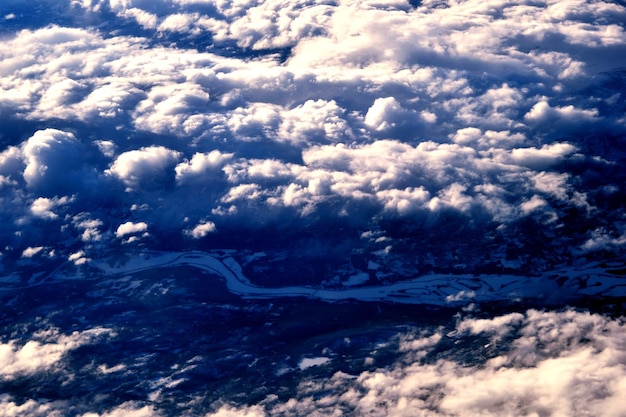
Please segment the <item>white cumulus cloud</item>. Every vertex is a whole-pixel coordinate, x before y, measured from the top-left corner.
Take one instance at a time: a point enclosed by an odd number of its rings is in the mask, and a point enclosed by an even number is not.
[[[118,238],[126,236],[130,234],[136,234],[146,232],[148,229],[148,225],[144,222],[132,223],[134,222],[129,221],[118,226],[115,233]]]
[[[174,166],[179,159],[179,152],[160,146],[152,146],[134,150],[128,151],[121,154],[116,158],[107,172],[117,177],[130,187],[136,186],[146,182],[158,182],[165,179],[169,176],[173,176],[174,170]]]
[[[205,221],[198,224],[194,227],[190,229],[185,230],[185,234],[195,239],[199,239],[205,237],[210,234],[216,232],[216,227],[214,223],[210,221]]]

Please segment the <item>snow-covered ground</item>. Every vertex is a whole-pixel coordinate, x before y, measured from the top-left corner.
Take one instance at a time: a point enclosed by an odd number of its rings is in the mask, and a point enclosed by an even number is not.
[[[90,265],[100,270],[106,275],[130,274],[155,268],[189,266],[223,277],[230,292],[246,299],[268,299],[284,297],[305,297],[331,301],[353,300],[380,302],[391,302],[413,304],[456,305],[471,302],[480,302],[534,298],[555,301],[565,298],[581,296],[626,296],[626,277],[609,273],[597,263],[549,272],[539,277],[527,277],[512,275],[486,275],[478,276],[467,274],[452,275],[446,274],[432,274],[409,280],[385,285],[369,286],[349,286],[338,289],[318,288],[307,286],[288,286],[277,288],[268,288],[252,284],[244,275],[238,262],[227,252],[222,251],[211,253],[193,251],[184,253],[172,252],[146,252],[139,256],[130,257],[126,262],[119,262],[113,265],[102,260],[93,260]]]

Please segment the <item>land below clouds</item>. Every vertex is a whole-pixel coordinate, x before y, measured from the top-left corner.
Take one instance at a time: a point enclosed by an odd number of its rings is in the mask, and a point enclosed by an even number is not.
[[[43,351],[56,339],[41,341],[42,334],[81,335],[96,329],[109,329],[107,338],[67,349],[54,365],[45,366],[44,358],[36,360],[35,372],[13,372],[0,377],[5,403],[24,405],[33,401],[80,415],[91,411],[104,415],[113,409],[148,407],[150,416],[202,415],[227,407],[268,407],[307,400],[303,393],[310,389],[320,403],[309,407],[321,407],[325,396],[332,401],[360,379],[382,372],[390,372],[397,366],[427,368],[442,363],[462,364],[465,369],[478,368],[506,356],[519,337],[521,317],[528,317],[529,323],[550,327],[533,316],[570,317],[583,321],[588,317],[620,323],[626,308],[624,265],[616,261],[604,264],[592,263],[561,271],[562,282],[549,277],[553,290],[565,290],[567,298],[530,290],[525,298],[509,294],[508,290],[541,283],[547,277],[426,275],[420,278],[383,285],[351,281],[347,275],[342,278],[351,285],[296,286],[287,278],[281,286],[265,287],[247,279],[240,264],[262,262],[266,254],[225,250],[209,252],[114,252],[77,266],[71,261],[39,263],[37,258],[22,259],[19,274],[5,274],[1,293],[0,324],[5,330],[1,343],[20,353],[29,347]],[[458,285],[459,281],[475,284],[474,292]],[[557,324],[558,332],[567,332],[567,323]],[[462,323],[478,323],[473,331]],[[336,404],[350,415],[347,405]],[[331,391],[322,386],[337,383]],[[493,298],[484,292],[491,287]],[[423,395],[438,396],[435,391]]]

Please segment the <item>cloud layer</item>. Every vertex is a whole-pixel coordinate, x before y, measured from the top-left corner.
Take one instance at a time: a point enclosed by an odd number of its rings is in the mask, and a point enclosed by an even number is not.
[[[270,396],[262,404],[238,409],[227,405],[207,416],[263,416],[270,415],[293,416],[315,413],[320,415],[461,416],[594,415],[622,416],[621,397],[626,391],[626,359],[624,355],[624,323],[584,313],[569,311],[559,313],[530,310],[526,314],[514,313],[489,319],[464,318],[451,333],[405,334],[400,336],[399,351],[403,353],[394,365],[353,375],[339,371],[327,378],[304,379],[298,388],[300,396],[282,402]],[[451,339],[468,347],[457,358],[449,357],[444,347]]]
[[[219,416],[383,415],[394,416],[623,416],[626,381],[624,320],[572,310],[515,312],[492,317],[468,306],[455,323],[407,326],[353,344],[348,338],[315,351],[262,357],[245,371],[264,366],[263,396],[243,400],[193,391],[193,380],[223,366],[204,357],[173,358],[177,337],[167,340],[168,367],[151,359],[158,346],[147,339],[151,352],[140,351],[145,334],[161,335],[161,321],[139,314],[185,292],[168,276],[144,289],[141,278],[126,276],[115,282],[95,282],[93,260],[115,263],[121,252],[148,257],[145,250],[230,249],[253,285],[348,287],[379,285],[430,274],[519,274],[554,278],[550,287],[564,290],[550,299],[561,300],[571,295],[558,285],[561,274],[580,275],[580,288],[610,273],[612,283],[624,274],[626,214],[622,196],[626,193],[626,8],[622,1],[390,0],[43,0],[34,4],[0,1],[0,283],[7,302],[0,319],[14,327],[0,336],[0,380],[10,394],[0,394],[0,415],[62,416],[70,412],[83,417],[194,415]],[[78,380],[101,384],[106,396],[56,398],[37,379],[78,387]],[[85,279],[47,306],[38,305],[51,277],[68,277],[79,269]],[[13,324],[22,305],[35,317],[74,301],[68,317],[56,315],[59,325]],[[201,327],[240,314],[237,306],[208,306],[203,298]],[[87,301],[101,300],[112,323],[82,328]],[[107,351],[118,363],[89,354],[118,333],[132,334],[114,348],[135,350],[128,357]],[[279,315],[255,312],[250,302],[242,311],[268,321],[248,326],[274,332]],[[128,369],[146,378],[128,391],[119,378]],[[340,344],[353,359],[360,348],[367,350],[351,368],[338,351]],[[447,300],[456,303],[476,296],[470,287]],[[246,331],[233,319],[234,333],[223,332],[239,342]],[[273,376],[295,382],[293,388],[271,385]],[[215,299],[192,280],[193,295]],[[185,391],[183,401],[165,403],[166,395]],[[147,321],[144,327],[129,330],[129,317]],[[208,339],[187,339],[204,354]],[[131,298],[137,302],[132,311],[115,310]],[[245,367],[250,356],[233,355],[231,361]],[[624,287],[615,284],[606,293],[620,294]]]
[[[327,1],[211,2],[174,0],[140,1],[89,0],[58,3],[48,17],[30,21],[16,3],[3,4],[1,14],[7,23],[0,46],[0,190],[0,233],[5,261],[18,259],[27,248],[55,247],[55,256],[68,257],[82,250],[86,260],[117,244],[205,248],[223,245],[256,250],[260,241],[268,241],[265,250],[322,246],[342,256],[345,265],[353,254],[387,253],[393,257],[376,261],[389,277],[397,264],[415,269],[414,253],[431,258],[429,267],[444,271],[463,264],[465,273],[505,267],[530,275],[579,259],[615,257],[623,253],[626,229],[620,197],[624,191],[624,104],[625,7],[618,2],[445,2],[355,1],[339,3]],[[144,225],[147,235],[122,236],[127,224]],[[335,247],[353,244],[353,253]]]
[[[0,412],[4,415],[60,416],[71,412],[84,417],[129,415],[138,417],[174,415],[232,416],[371,415],[400,416],[493,416],[566,415],[623,416],[623,397],[626,392],[625,328],[623,320],[572,310],[556,312],[529,310],[522,313],[510,313],[488,318],[465,315],[452,324],[444,321],[435,326],[420,324],[385,330],[372,341],[357,335],[353,342],[345,337],[342,343],[315,347],[309,344],[309,349],[323,349],[324,357],[293,352],[295,358],[278,356],[278,363],[273,363],[279,379],[267,378],[266,392],[251,404],[225,395],[215,402],[210,393],[191,393],[192,401],[163,402],[165,397],[179,392],[176,387],[200,375],[193,369],[204,361],[198,356],[185,365],[161,369],[158,378],[137,388],[134,401],[122,401],[99,412],[87,411],[102,404],[84,404],[79,397],[61,401],[46,401],[35,397],[19,401],[8,395],[0,396]],[[11,340],[1,345],[3,362],[1,380],[40,374],[71,374],[75,366],[61,360],[67,352],[106,336],[115,336],[112,330],[99,328],[65,335],[54,329],[40,330],[27,342]],[[126,370],[125,357],[116,367],[100,363],[97,355],[71,379],[106,386],[108,377],[114,379]],[[360,360],[359,371],[350,370],[349,361]],[[279,361],[292,361],[294,366],[286,369]],[[349,356],[348,352],[362,350],[363,356]],[[285,387],[286,380],[294,383],[294,387]],[[250,384],[246,378],[238,383]]]

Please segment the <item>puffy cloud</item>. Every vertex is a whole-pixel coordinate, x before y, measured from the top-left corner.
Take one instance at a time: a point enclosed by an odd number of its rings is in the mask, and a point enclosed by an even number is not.
[[[17,185],[16,181],[12,180],[11,179],[10,177],[2,175],[0,175],[0,187],[4,186],[5,185]]]
[[[54,129],[39,130],[22,145],[22,154],[26,165],[22,175],[28,187],[48,195],[59,194],[74,190],[77,183],[80,184],[78,168],[81,164],[80,143],[72,133],[62,131]]]
[[[475,291],[468,291],[462,290],[456,294],[446,296],[445,300],[447,303],[456,302],[467,299],[473,299],[476,295]]]
[[[68,410],[68,406],[67,401],[50,401],[29,399],[21,403],[9,396],[2,396],[0,399],[0,412],[4,416],[8,417],[28,415],[34,417],[61,417],[67,414]],[[79,415],[82,417],[120,417],[124,416],[139,417],[157,417],[162,415],[153,408],[134,401],[128,401],[117,406],[101,414],[94,412],[88,412]]]
[[[129,401],[101,414],[90,412],[81,415],[81,417],[155,417],[163,415],[152,407],[146,405],[144,406],[137,402]]]
[[[203,221],[191,229],[187,229],[184,233],[188,236],[194,239],[199,239],[205,237],[210,234],[216,232],[216,227],[214,223],[210,221]]]
[[[464,144],[477,142],[481,138],[482,134],[481,130],[475,127],[468,127],[457,130],[452,138],[455,143]]]
[[[117,146],[113,141],[107,140],[96,140],[98,141],[94,141],[94,143],[100,151],[101,153],[107,157],[111,158],[115,155],[117,147]]]
[[[81,265],[86,263],[90,261],[92,259],[85,257],[85,252],[81,250],[81,251],[76,252],[71,254],[68,258],[68,260],[76,265]]]
[[[205,415],[205,417],[264,417],[267,415],[259,405],[247,407],[237,408],[230,406],[225,405],[215,412],[211,413]]]
[[[103,84],[93,89],[78,103],[73,107],[82,120],[86,120],[113,119],[125,113],[130,106],[144,96],[143,92],[128,81],[113,78],[109,80],[104,80]]]
[[[469,318],[465,319],[457,326],[458,330],[462,332],[468,330],[471,334],[490,333],[494,333],[501,337],[509,333],[523,322],[525,318],[523,314],[519,313],[512,313],[506,315],[497,317],[490,319],[473,319]]]
[[[23,258],[31,258],[41,252],[45,248],[41,246],[37,247],[29,247],[23,250],[22,255]]]
[[[3,174],[7,176],[6,178],[21,176],[24,166],[22,159],[21,149],[15,146],[14,146],[10,146],[0,154],[0,169]]]
[[[221,201],[227,203],[233,202],[240,199],[253,200],[257,199],[261,194],[259,191],[260,187],[256,184],[241,184],[237,186],[230,189],[226,195],[222,197]]]
[[[162,146],[151,146],[135,150],[128,151],[121,154],[115,159],[107,173],[117,177],[130,187],[145,186],[150,183],[158,184],[168,180],[169,177],[173,177],[175,164],[179,161],[180,153]]]
[[[393,366],[365,371],[355,375],[337,372],[331,376],[312,378],[304,376],[299,385],[299,396],[287,400],[269,399],[261,406],[234,408],[224,406],[213,415],[230,415],[234,413],[261,415],[322,413],[326,415],[357,414],[447,416],[451,415],[486,416],[519,416],[539,414],[568,415],[573,411],[598,415],[621,415],[621,396],[626,385],[626,366],[623,350],[624,325],[621,321],[587,313],[580,313],[569,310],[564,312],[546,312],[531,310],[524,314],[513,313],[488,319],[463,318],[454,330],[444,335],[440,333],[404,335],[399,349],[402,354]],[[440,348],[440,343],[467,343],[467,350],[456,357],[438,351],[436,358],[428,354]]]
[[[429,203],[435,207],[436,207],[442,202],[447,205],[455,208],[461,211],[468,211],[471,207],[473,199],[464,193],[468,189],[460,183],[454,183],[439,193],[440,197],[436,201]]]
[[[151,232],[144,245],[157,249],[179,245],[201,249],[224,241],[242,251],[261,245],[280,271],[304,251],[344,256],[347,273],[320,255],[331,275],[344,274],[349,284],[367,279],[392,280],[472,263],[465,271],[479,273],[488,267],[535,273],[610,256],[619,259],[624,250],[623,167],[625,28],[626,9],[620,2],[580,1],[517,2],[470,0],[461,2],[246,0],[76,0],[60,2],[25,20],[17,2],[7,5],[0,47],[0,237],[3,267],[21,273],[50,257],[80,265],[122,242],[133,242]],[[213,413],[261,415],[351,414],[426,415],[569,415],[574,409],[592,415],[618,415],[623,383],[622,324],[592,315],[530,312],[493,318],[464,318],[450,336],[442,331],[405,337],[403,359],[387,367],[302,381],[300,397],[284,402],[271,396],[256,406],[219,408]],[[62,338],[28,344],[5,336],[6,369],[31,372],[22,356],[39,369],[51,371],[65,356]],[[0,397],[0,414],[64,415],[64,403]],[[101,407],[95,415],[159,415],[141,402]],[[465,345],[471,346],[472,357],[454,356]],[[451,301],[471,298],[471,289],[450,297]],[[339,251],[335,241],[357,239]],[[359,257],[369,270],[358,272]]]
[[[26,415],[37,416],[35,417],[43,416],[60,417],[63,415],[63,411],[64,402],[40,402],[30,399],[21,403],[15,402],[10,396],[2,396],[0,399],[0,410],[6,417],[16,417]]]
[[[135,124],[138,128],[157,133],[177,133],[181,134],[196,133],[197,123],[194,119],[194,115],[202,115],[208,107],[210,95],[200,85],[189,83],[181,84],[157,85],[148,92],[147,98],[139,103],[135,111]]]
[[[104,237],[100,228],[105,224],[102,220],[95,218],[91,218],[90,213],[78,213],[72,220],[74,227],[81,233],[80,238],[83,242],[95,242],[99,241]]]
[[[456,118],[468,125],[478,124],[482,125],[490,130],[503,130],[520,127],[517,117],[519,103],[524,97],[523,93],[520,89],[511,87],[506,83],[499,87],[490,88],[482,94],[469,100],[459,100],[455,103],[451,103],[457,110]]]
[[[73,79],[65,79],[57,80],[44,91],[39,102],[38,110],[44,115],[54,115],[65,118],[74,116],[71,111],[72,105],[81,99],[85,86]]]
[[[215,173],[219,172],[220,168],[233,158],[233,153],[223,153],[218,150],[214,150],[208,153],[195,153],[191,159],[178,164],[175,168],[176,176],[176,180],[183,183],[189,180],[196,179],[204,179],[209,180],[214,178]]]
[[[406,189],[402,190],[395,189],[380,191],[376,192],[376,197],[381,201],[382,201],[386,210],[394,210],[403,215],[422,208],[429,199],[429,192],[422,187],[416,188],[407,187]]]
[[[618,236],[605,230],[600,228],[592,231],[590,234],[590,238],[584,242],[580,249],[584,252],[592,252],[602,250],[609,250],[626,245],[626,231]]]
[[[21,345],[16,339],[0,344],[0,379],[10,380],[20,375],[34,373],[52,369],[63,357],[67,352],[84,345],[93,343],[104,336],[110,336],[115,334],[109,329],[103,328],[96,328],[79,332],[75,332],[69,335],[60,334],[57,329],[52,329],[35,334],[33,339]]]
[[[31,213],[36,217],[51,220],[58,218],[58,215],[52,210],[56,207],[61,206],[68,203],[72,201],[72,199],[65,196],[60,198],[54,197],[56,198],[51,199],[43,197],[37,198],[32,204],[30,208]]]
[[[293,45],[303,38],[319,35],[325,32],[327,22],[332,12],[331,3],[323,0],[308,3],[301,1],[288,2],[279,0],[267,2],[254,1],[250,2],[220,2],[217,9],[229,18],[229,30],[226,38],[235,39],[240,46],[255,49],[278,48]]]
[[[344,142],[353,139],[355,135],[349,123],[346,119],[346,111],[342,108],[333,100],[329,101],[321,100],[307,100],[306,102],[282,114],[282,122],[278,129],[279,138],[283,141],[293,143],[323,143],[327,141],[336,142]]]
[[[542,198],[536,195],[533,195],[530,200],[523,202],[520,207],[522,211],[526,214],[531,212],[537,209],[545,206],[549,204]]]
[[[158,22],[158,17],[154,14],[138,8],[130,8],[123,11],[119,14],[124,17],[133,19],[137,21],[143,28],[150,29],[156,29]]]
[[[542,171],[532,176],[532,182],[535,188],[540,191],[553,196],[560,200],[567,200],[567,193],[569,189],[568,182],[570,178],[569,174],[565,173],[546,172]]]
[[[534,147],[524,148],[516,148],[511,151],[510,156],[506,155],[506,159],[510,158],[511,162],[537,170],[544,170],[561,161],[565,157],[572,154],[576,151],[576,147],[567,143],[558,143],[550,145],[544,145],[538,149]]]
[[[583,125],[589,124],[597,120],[599,115],[597,109],[579,109],[571,105],[563,107],[551,107],[547,101],[543,100],[536,103],[524,117],[525,120],[533,124],[553,122],[560,128],[573,128]]]
[[[549,2],[545,4],[470,1],[458,3],[379,1],[306,1],[85,0],[62,3],[63,19],[64,25],[26,25],[10,19],[0,49],[0,188],[2,242],[15,249],[16,258],[27,247],[46,247],[57,241],[106,245],[116,226],[126,221],[133,210],[150,228],[155,248],[175,235],[186,245],[202,246],[204,239],[182,239],[207,232],[209,217],[218,231],[235,230],[252,239],[251,224],[292,230],[294,240],[301,229],[334,229],[335,222],[346,222],[355,236],[368,229],[391,229],[389,247],[433,245],[452,235],[442,226],[456,224],[454,231],[483,230],[484,242],[498,241],[504,252],[523,258],[537,257],[533,237],[522,231],[524,222],[540,224],[550,238],[541,243],[548,264],[562,262],[567,241],[577,248],[601,246],[619,252],[621,211],[616,200],[622,182],[620,140],[626,130],[620,96],[624,87],[620,70],[624,66],[623,5],[612,2]],[[469,249],[456,244],[455,248],[438,246],[438,251],[464,252],[456,257],[477,258]],[[29,225],[49,225],[37,233]],[[608,240],[597,237],[594,231],[605,231]]]
[[[132,223],[134,222],[129,221],[118,226],[118,227],[115,233],[117,237],[122,237],[126,236],[130,234],[135,234],[139,233],[146,232],[149,226],[144,222]]]
[[[385,98],[378,98],[370,108],[369,108],[364,120],[366,124],[377,130],[384,130],[394,125],[399,120],[404,120],[408,114],[405,109],[404,111],[394,97],[387,97]]]
[[[199,15],[195,14],[177,14],[168,15],[159,25],[157,30],[162,31],[180,32],[187,33],[191,32],[194,26],[194,22],[198,20]],[[149,23],[152,23],[151,18]]]
[[[488,130],[484,132],[475,127],[468,127],[457,130],[450,138],[456,143],[463,145],[476,146],[474,147],[487,149],[492,148],[508,149],[525,142],[526,138],[524,134],[519,132],[513,133],[508,130],[500,131]]]

